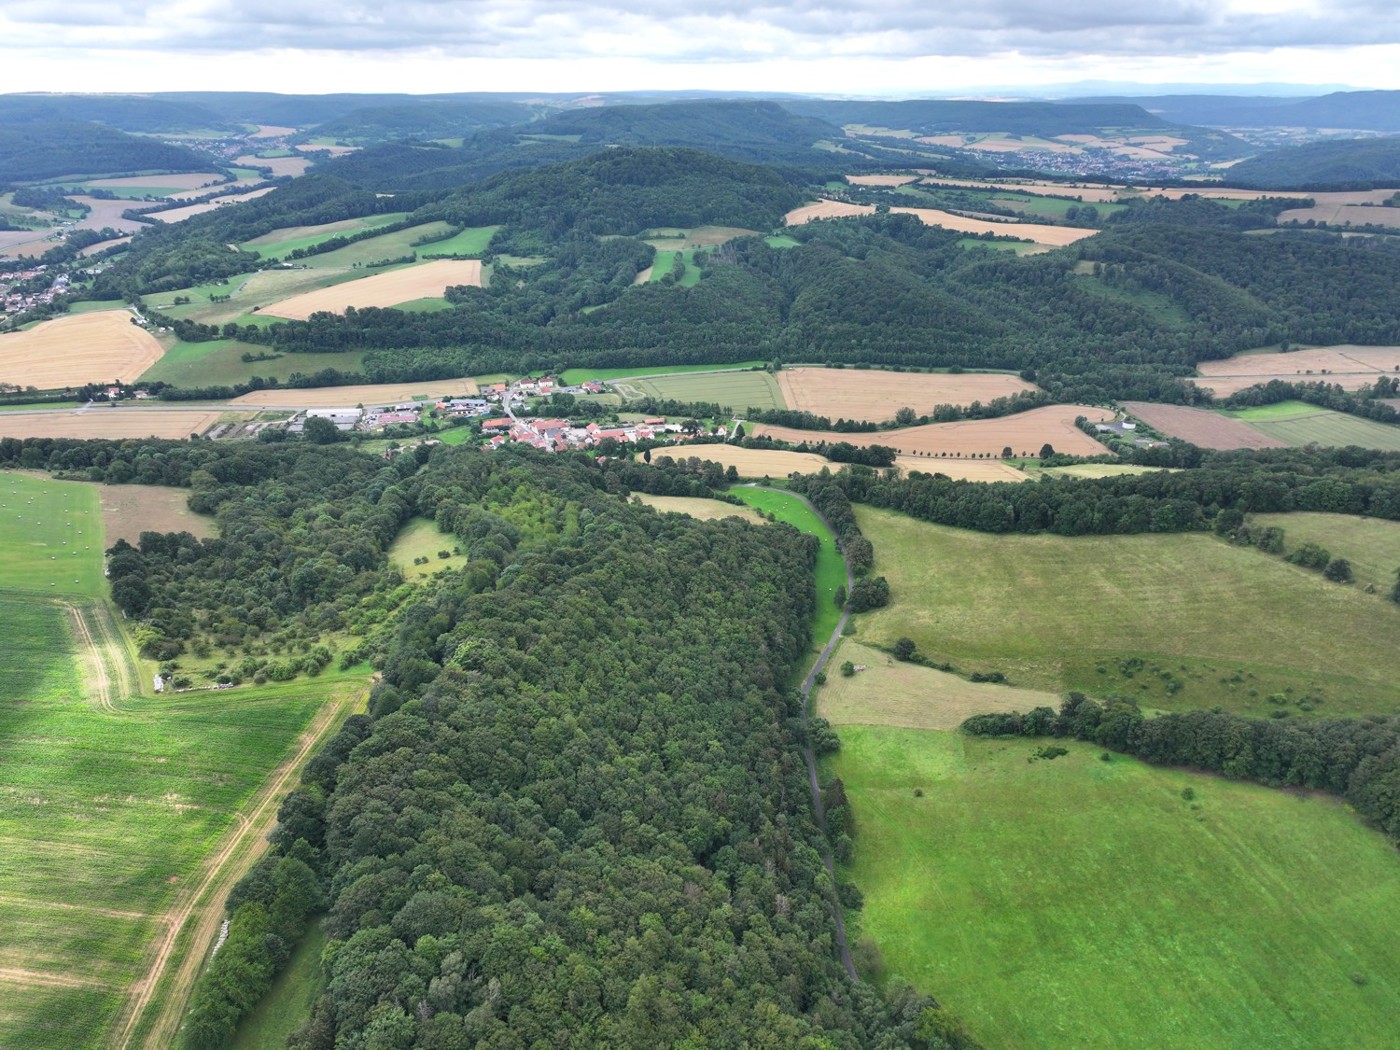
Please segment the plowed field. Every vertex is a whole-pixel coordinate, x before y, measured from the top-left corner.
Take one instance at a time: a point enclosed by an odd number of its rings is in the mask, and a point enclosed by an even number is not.
[[[1225,450],[1246,448],[1251,449],[1287,447],[1287,443],[1264,434],[1248,424],[1210,411],[1190,407],[1142,402],[1122,402],[1125,410],[1162,433],[1188,441],[1202,448]]]

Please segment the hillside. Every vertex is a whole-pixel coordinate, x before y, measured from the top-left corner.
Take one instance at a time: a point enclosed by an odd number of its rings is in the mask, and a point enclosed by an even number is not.
[[[408,99],[401,102],[364,106],[312,127],[298,136],[297,141],[308,142],[330,139],[340,143],[361,145],[410,139],[426,140],[460,138],[472,135],[482,129],[527,123],[538,116],[540,107],[488,97],[477,100],[426,100]]]
[[[67,176],[131,173],[153,170],[181,172],[206,171],[217,162],[208,156],[191,149],[129,134],[99,125],[43,121],[23,124],[0,125],[0,183],[30,182]]]
[[[1400,186],[1400,137],[1378,139],[1332,140],[1272,150],[1243,161],[1231,168],[1229,173],[1231,181],[1246,186],[1281,189],[1297,189],[1362,188]]]

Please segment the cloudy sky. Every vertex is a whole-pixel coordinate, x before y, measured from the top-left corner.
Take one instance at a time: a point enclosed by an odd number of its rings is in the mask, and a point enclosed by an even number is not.
[[[0,0],[0,91],[261,90],[293,92],[382,91],[712,89],[899,96],[1040,89],[1088,81],[1169,85],[1279,83],[1400,89],[1400,6],[1392,0],[928,0],[356,0],[333,3],[317,0]]]

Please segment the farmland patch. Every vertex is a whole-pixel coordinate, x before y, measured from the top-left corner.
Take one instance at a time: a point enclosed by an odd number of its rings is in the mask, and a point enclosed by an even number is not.
[[[1392,376],[1400,371],[1400,346],[1361,346],[1349,344],[1270,353],[1249,353],[1222,360],[1200,362],[1196,385],[1211,389],[1219,398],[1276,379],[1292,382],[1324,382],[1352,390],[1371,384],[1380,376]]]
[[[785,403],[777,381],[766,371],[733,370],[716,372],[696,372],[612,380],[613,387],[626,398],[651,397],[681,401],[714,403],[730,407],[734,412],[742,415],[747,408],[783,408]]]
[[[1036,388],[1016,376],[1005,374],[958,374],[899,372],[859,369],[834,369],[799,367],[780,370],[776,378],[788,408],[827,417],[880,422],[892,419],[896,410],[903,406],[913,407],[918,414],[928,414],[938,404],[968,405],[975,400],[984,402]]]
[[[1161,433],[1188,441],[1202,448],[1215,449],[1253,449],[1287,447],[1288,442],[1269,435],[1245,422],[1208,410],[1176,405],[1128,401],[1122,403],[1124,410]]]
[[[188,532],[199,538],[210,538],[218,535],[214,519],[210,516],[193,512],[187,507],[190,490],[165,486],[130,484],[103,484],[98,486],[102,519],[106,546],[110,546],[121,538],[136,546],[142,532]]]
[[[285,299],[263,309],[265,314],[305,321],[312,313],[324,311],[338,313],[350,307],[390,307],[416,299],[441,296],[447,287],[457,285],[481,286],[481,263],[477,260],[438,260],[358,279]]]
[[[32,411],[0,413],[0,437],[40,437],[86,439],[99,438],[112,439],[153,437],[180,440],[195,434],[203,434],[227,413],[197,409],[145,409],[134,407],[97,407],[89,409],[50,411]]]
[[[133,323],[133,315],[125,310],[110,310],[62,317],[44,322],[32,329],[0,336],[0,382],[47,389],[54,389],[85,384],[135,380],[161,357],[162,347],[154,335]]]
[[[782,478],[794,472],[814,473],[827,466],[834,469],[837,465],[816,454],[745,448],[729,444],[706,444],[673,446],[652,450],[653,461],[668,456],[678,461],[695,457],[701,460],[719,463],[727,467],[734,466],[741,477],[756,479],[765,477]]]
[[[714,499],[655,495],[644,493],[635,493],[635,499],[664,513],[679,513],[703,520],[721,520],[732,516],[758,524],[764,521],[753,508],[746,506],[736,506]]]
[[[254,391],[235,398],[232,404],[272,408],[321,407],[349,407],[357,405],[381,405],[413,401],[426,401],[437,398],[475,396],[478,392],[477,383],[471,377],[392,384],[375,384],[312,388],[288,388]]]

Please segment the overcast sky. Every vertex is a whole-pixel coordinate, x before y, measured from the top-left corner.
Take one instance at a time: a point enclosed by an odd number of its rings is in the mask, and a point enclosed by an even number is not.
[[[1055,86],[1085,81],[1218,84],[1287,83],[1400,89],[1400,5],[1393,0],[848,0],[403,0],[223,0],[0,0],[0,91],[274,90],[283,92],[529,90],[560,92],[651,89],[707,89],[908,96],[1038,89],[1052,95]]]

